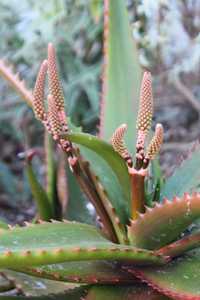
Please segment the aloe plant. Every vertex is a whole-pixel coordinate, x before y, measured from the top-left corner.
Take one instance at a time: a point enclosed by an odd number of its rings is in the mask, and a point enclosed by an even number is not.
[[[152,80],[150,72],[144,71],[139,97],[140,78],[141,73],[133,45],[125,5],[121,0],[104,0],[105,39],[104,44],[105,62],[104,67],[100,130],[98,137],[83,133],[71,124],[65,113],[64,98],[57,68],[55,49],[51,43],[48,47],[48,56],[41,66],[33,93],[28,90],[2,61],[0,65],[0,73],[10,82],[33,109],[37,118],[42,122],[49,142],[51,136],[64,154],[61,166],[66,160],[82,190],[91,202],[99,218],[92,225],[62,219],[62,210],[57,212],[57,193],[53,187],[56,180],[60,180],[55,174],[51,143],[47,143],[48,168],[47,172],[48,182],[46,191],[37,179],[31,163],[33,157],[36,153],[32,151],[26,152],[27,171],[33,194],[38,204],[38,212],[41,217],[23,227],[12,227],[1,223],[0,246],[0,265],[2,269],[0,290],[7,291],[15,287],[15,291],[24,294],[19,298],[40,299],[163,299],[200,299],[199,283],[200,279],[200,234],[198,221],[200,216],[199,171],[197,164],[199,154],[199,146],[195,147],[186,161],[175,171],[174,175],[163,182],[159,166],[155,159],[162,145],[164,132],[161,124],[156,125],[155,132],[150,142],[148,138],[153,114],[153,103]],[[45,79],[48,74],[49,95],[45,101]],[[18,297],[3,294],[0,299],[14,299]],[[76,213],[85,215],[79,202]],[[123,140],[126,133],[127,139]]]

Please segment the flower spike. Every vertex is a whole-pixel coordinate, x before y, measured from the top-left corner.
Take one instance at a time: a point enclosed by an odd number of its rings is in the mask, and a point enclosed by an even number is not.
[[[59,79],[56,62],[56,55],[55,50],[52,44],[50,43],[48,46],[48,68],[49,84],[50,92],[53,97],[54,98],[56,107],[58,112],[63,111],[64,111],[64,97],[63,93]]]
[[[48,95],[48,119],[50,126],[50,130],[52,134],[54,139],[57,140],[58,140],[60,135],[62,131],[62,127],[59,119],[58,114],[57,108],[52,94]]]
[[[137,124],[137,128],[139,132],[141,131],[147,134],[151,126],[153,111],[153,101],[152,86],[152,82],[151,73],[146,71],[143,76],[142,84],[141,86],[140,101],[140,105],[138,115]]]
[[[127,129],[127,125],[125,124],[123,124],[117,128],[114,133],[111,139],[111,142],[113,147],[115,151],[119,153],[119,154],[127,163],[129,167],[132,167],[133,164],[132,159],[127,149],[123,139],[125,133]]]
[[[146,152],[145,160],[149,161],[150,160],[154,159],[154,158],[158,153],[160,150],[161,146],[163,142],[163,136],[164,132],[162,124],[158,124],[156,125],[155,134],[150,143],[147,149],[147,154]]]
[[[46,115],[44,107],[44,95],[45,83],[45,79],[48,67],[47,59],[46,61],[45,59],[41,65],[37,78],[33,94],[33,108],[37,119],[43,121],[46,119]]]
[[[136,169],[140,169],[142,166],[144,157],[144,153],[145,139],[147,134],[150,129],[152,120],[153,110],[153,99],[152,86],[152,82],[151,73],[147,71],[146,71],[143,76],[140,95],[140,105],[138,115],[137,124],[138,136],[136,146],[136,166],[135,164]]]

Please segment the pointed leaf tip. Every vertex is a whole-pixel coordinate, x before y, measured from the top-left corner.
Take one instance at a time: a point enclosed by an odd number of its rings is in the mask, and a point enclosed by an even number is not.
[[[180,257],[172,261],[167,265],[160,268],[153,268],[149,267],[145,269],[141,269],[134,271],[129,268],[128,272],[132,273],[153,288],[161,293],[178,300],[200,300],[199,280],[200,276],[200,250],[199,249],[188,252],[184,257]]]

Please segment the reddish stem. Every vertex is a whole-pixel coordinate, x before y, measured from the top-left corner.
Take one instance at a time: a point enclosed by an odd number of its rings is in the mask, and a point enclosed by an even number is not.
[[[129,169],[129,171],[131,179],[131,215],[132,219],[137,219],[139,213],[144,213],[145,211],[145,198],[144,185],[144,181],[146,173],[146,171],[142,170],[140,170],[138,171],[133,168]]]

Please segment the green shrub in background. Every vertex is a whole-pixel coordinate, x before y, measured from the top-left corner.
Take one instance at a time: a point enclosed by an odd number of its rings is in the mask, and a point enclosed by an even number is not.
[[[42,3],[31,1],[21,1],[20,6],[16,0],[11,3],[1,1],[1,35],[8,39],[0,46],[1,54],[18,64],[19,71],[29,79],[33,80],[36,75],[38,67],[36,62],[44,56],[46,43],[51,40],[56,45],[60,60],[60,70],[63,81],[63,87],[66,94],[66,99],[69,109],[71,115],[76,124],[81,124],[88,129],[93,129],[98,117],[98,107],[99,91],[97,88],[100,72],[101,52],[101,43],[102,23],[96,24],[90,12],[89,1],[58,1],[50,0],[44,7]]]
[[[86,131],[95,131],[98,120],[99,102],[100,88],[99,87],[101,55],[102,49],[101,43],[102,35],[102,22],[96,23],[90,9],[90,1],[60,1],[50,0],[44,5],[37,1],[21,1],[19,6],[18,0],[9,2],[3,0],[0,4],[0,32],[4,42],[0,46],[1,57],[8,60],[14,64],[21,77],[26,77],[28,82],[32,82],[35,80],[41,58],[45,56],[47,42],[52,41],[57,48],[59,60],[60,72],[66,97],[65,98],[66,102],[71,118],[75,124],[83,126]],[[24,150],[24,142],[28,147],[41,146],[42,132],[40,127],[34,121],[32,113],[22,101],[18,95],[9,88],[9,86],[3,80],[0,84],[1,93],[0,98],[0,123],[2,138],[5,150],[0,155],[3,173],[8,175],[6,181],[0,176],[0,188],[2,193],[11,206],[18,200],[22,200],[26,202],[30,197],[30,191],[27,185],[26,178],[23,173],[23,162],[12,158],[18,153]],[[12,177],[12,179],[15,184],[11,190],[8,183]],[[40,176],[43,176],[43,170],[39,169]],[[36,168],[38,162],[35,160]],[[10,194],[14,189],[14,193]]]

